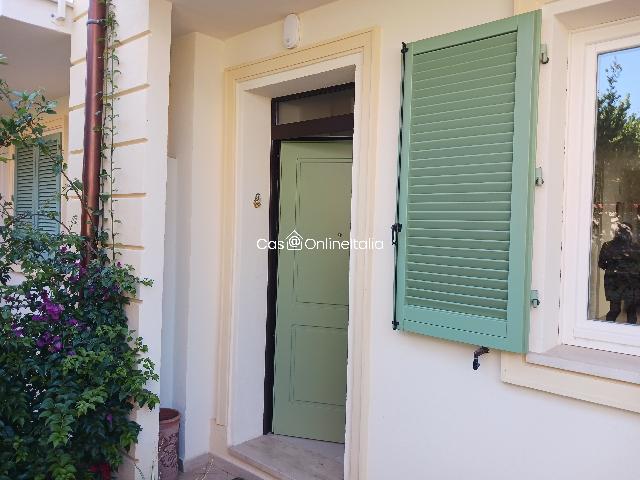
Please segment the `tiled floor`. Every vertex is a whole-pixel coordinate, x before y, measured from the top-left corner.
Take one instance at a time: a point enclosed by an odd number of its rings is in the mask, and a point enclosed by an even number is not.
[[[217,466],[212,461],[208,464],[190,473],[182,473],[179,478],[181,480],[232,480],[238,477],[230,473]]]
[[[344,464],[345,446],[344,444],[333,443],[286,436],[277,435],[273,435],[273,437],[297,446],[303,449],[333,460],[343,465]]]
[[[273,435],[265,435],[231,448],[230,453],[241,460],[282,480],[343,480],[343,469],[344,445]]]
[[[343,480],[344,450],[345,445],[276,435],[266,435],[232,448],[230,453],[241,460],[282,480]],[[211,460],[209,463],[188,473],[182,473],[179,480],[258,480],[258,477],[222,460],[217,461]]]

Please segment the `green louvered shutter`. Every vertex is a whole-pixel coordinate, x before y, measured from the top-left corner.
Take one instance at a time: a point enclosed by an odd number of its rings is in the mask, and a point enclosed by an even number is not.
[[[37,147],[17,147],[15,158],[15,189],[14,198],[16,215],[24,220],[23,222],[48,233],[55,234],[59,233],[59,224],[57,220],[48,217],[52,213],[56,219],[60,219],[60,176],[57,172],[56,163],[61,150],[61,134],[55,134],[44,137],[46,149],[41,149]]]
[[[21,225],[33,225],[34,213],[34,206],[36,198],[36,150],[31,147],[17,147],[15,157],[15,190],[14,195],[15,213]]]
[[[402,226],[397,245],[396,320],[398,329],[467,343],[518,352],[526,350],[530,299],[530,269],[532,194],[533,189],[539,36],[539,12],[534,12],[410,44],[405,59],[403,127],[398,206],[399,222]]]
[[[38,169],[37,186],[37,208],[38,214],[36,220],[36,225],[38,229],[48,233],[55,234],[59,233],[60,207],[60,177],[57,166],[58,160],[61,150],[61,137],[59,134],[45,137],[45,141],[46,149],[39,151],[37,165]]]

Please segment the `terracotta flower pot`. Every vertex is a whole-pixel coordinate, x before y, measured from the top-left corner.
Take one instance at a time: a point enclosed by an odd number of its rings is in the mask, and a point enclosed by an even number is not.
[[[178,449],[179,435],[180,415],[177,410],[166,408],[161,408],[159,416],[160,421],[158,450],[159,476],[159,480],[177,480],[178,476]]]
[[[97,473],[99,480],[111,480],[111,470],[109,465],[105,463],[99,464],[92,467],[88,470],[92,473]]]

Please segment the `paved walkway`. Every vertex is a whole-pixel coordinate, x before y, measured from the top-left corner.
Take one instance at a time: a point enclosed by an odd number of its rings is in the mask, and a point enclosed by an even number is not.
[[[180,480],[233,480],[239,477],[232,474],[213,464],[212,460],[205,466],[200,468],[193,472],[187,473],[182,473],[179,477]]]

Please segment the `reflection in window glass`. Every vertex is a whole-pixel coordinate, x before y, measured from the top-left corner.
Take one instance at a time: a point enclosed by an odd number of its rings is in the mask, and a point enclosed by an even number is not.
[[[278,124],[285,124],[340,115],[354,113],[355,93],[354,87],[337,91],[283,101],[278,103]]]
[[[640,93],[640,47],[598,55],[597,102],[597,121],[593,191],[593,205],[589,291],[589,319],[604,321],[635,324],[640,308]]]

